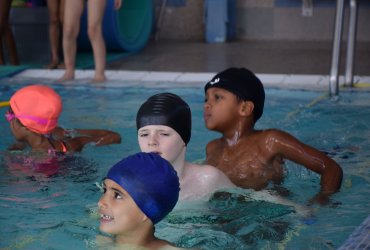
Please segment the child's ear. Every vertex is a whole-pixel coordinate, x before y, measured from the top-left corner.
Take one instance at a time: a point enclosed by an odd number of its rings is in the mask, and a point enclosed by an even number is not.
[[[142,218],[142,222],[144,222],[150,219],[143,213]]]
[[[250,101],[244,101],[241,103],[240,110],[240,115],[245,116],[249,116],[253,114],[254,107],[254,103]]]

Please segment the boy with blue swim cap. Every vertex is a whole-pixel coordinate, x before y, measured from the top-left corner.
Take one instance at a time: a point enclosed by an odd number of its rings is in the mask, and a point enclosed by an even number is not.
[[[127,157],[117,163],[110,169],[104,182],[104,193],[98,202],[100,217],[100,231],[114,235],[114,242],[120,244],[126,244],[130,246],[138,246],[150,249],[159,249],[171,247],[170,243],[164,240],[159,239],[154,236],[154,225],[163,219],[175,206],[178,200],[180,190],[178,177],[176,172],[168,161],[164,159],[156,153],[138,153]]]
[[[326,203],[329,195],[340,189],[343,174],[340,166],[333,160],[318,150],[301,142],[291,135],[278,129],[255,130],[254,125],[262,115],[263,111],[265,96],[263,85],[256,75],[248,69],[242,68],[228,68],[214,76],[204,87],[205,94],[204,117],[206,127],[210,130],[220,132],[222,137],[209,142],[206,147],[206,162],[218,168],[226,174],[234,184],[240,187],[258,190],[265,188],[271,181],[278,184],[283,180],[283,162],[287,159],[299,164],[321,175],[321,190],[313,200],[320,203]]]

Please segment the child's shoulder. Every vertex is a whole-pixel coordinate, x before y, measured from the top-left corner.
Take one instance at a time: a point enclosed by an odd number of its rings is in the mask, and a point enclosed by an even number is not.
[[[202,174],[212,175],[218,173],[219,170],[212,166],[211,165],[194,163],[192,162],[186,162],[185,166],[188,172],[188,173]]]
[[[263,147],[267,146],[276,141],[280,141],[287,137],[288,135],[287,133],[281,130],[273,128],[269,129],[261,130],[254,130],[253,133],[242,136],[238,143],[238,148],[250,148]]]
[[[252,148],[258,148],[261,150],[265,149],[266,150],[271,150],[273,147],[277,146],[279,147],[283,145],[286,145],[299,142],[295,137],[288,133],[282,130],[273,128],[271,129],[262,130],[254,132],[251,136],[247,137],[246,137],[241,141],[240,146],[240,147],[247,148],[245,147]]]
[[[270,128],[270,129],[261,130],[257,130],[252,134],[253,138],[259,138],[263,139],[277,137],[284,137],[290,135],[286,132],[285,132],[282,130],[274,128]]]

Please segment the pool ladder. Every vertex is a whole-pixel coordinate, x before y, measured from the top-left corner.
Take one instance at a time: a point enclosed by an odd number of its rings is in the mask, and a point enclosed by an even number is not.
[[[336,7],[335,27],[333,41],[332,60],[331,64],[330,81],[329,85],[330,91],[330,95],[334,97],[338,96],[339,92],[339,75],[340,53],[342,38],[343,24],[345,4],[345,0],[337,0]],[[353,77],[354,59],[356,38],[357,22],[357,17],[358,7],[357,0],[350,0],[349,20],[348,35],[346,57],[345,77],[345,81],[344,85],[349,86],[353,86]]]

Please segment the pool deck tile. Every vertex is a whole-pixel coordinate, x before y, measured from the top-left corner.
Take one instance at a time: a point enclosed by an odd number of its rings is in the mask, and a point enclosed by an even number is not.
[[[105,84],[111,86],[120,87],[138,85],[144,85],[148,87],[158,86],[160,82],[169,84],[178,83],[185,83],[190,86],[202,86],[214,76],[216,72],[177,72],[155,71],[141,71],[119,70],[106,70],[106,76],[111,82]],[[325,90],[324,91],[329,89],[329,75],[314,75],[292,74],[257,74],[266,87],[270,87],[294,89]],[[31,78],[57,80],[63,75],[64,70],[59,69],[55,70],[39,69],[28,69],[14,76],[17,78]],[[89,83],[94,75],[94,70],[76,70],[75,77],[77,82],[84,83]],[[370,76],[359,76],[355,75],[354,80],[355,86],[362,89],[370,89]],[[339,83],[340,87],[343,86],[344,76],[339,76]],[[73,80],[68,82],[64,84],[74,84]]]

